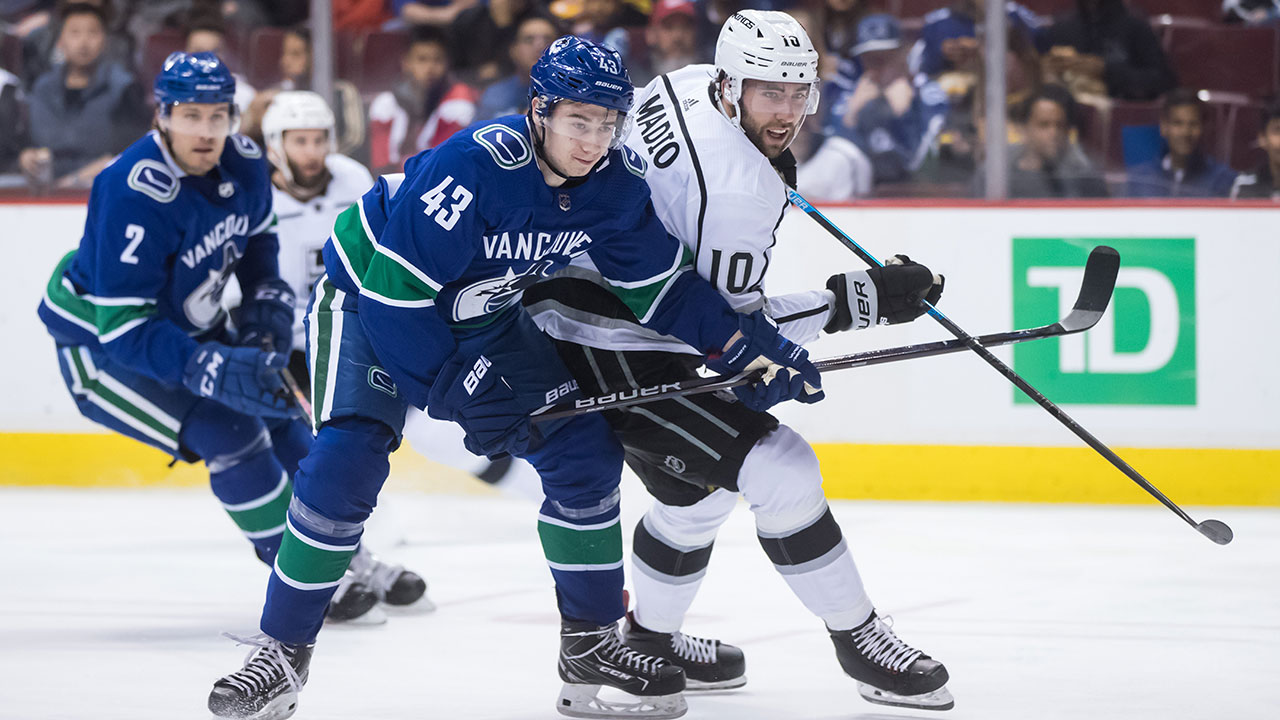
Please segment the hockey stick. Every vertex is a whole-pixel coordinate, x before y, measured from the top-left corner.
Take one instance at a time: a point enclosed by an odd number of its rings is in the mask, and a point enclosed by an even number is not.
[[[1099,321],[1107,306],[1113,290],[1118,264],[1091,259],[1087,264],[1079,295],[1070,313],[1058,322],[1038,327],[981,336],[977,339],[987,348],[1082,332],[1091,328]],[[619,409],[660,400],[727,389],[758,380],[760,372],[730,376],[718,376],[653,386],[545,406],[532,414],[534,422],[605,410]],[[967,343],[958,339],[947,340],[868,351],[815,361],[815,366],[822,372],[874,365],[960,352],[968,349]]]
[[[926,308],[926,312],[958,339],[1091,447],[1142,488],[1203,535],[1219,545],[1224,545],[1232,541],[1233,532],[1225,523],[1211,518],[1198,523],[1121,458],[1032,386],[1011,368],[993,355],[980,341],[967,333],[929,303],[922,300],[921,305]],[[788,200],[812,218],[871,267],[884,267],[882,263],[834,224],[793,189],[788,188]],[[1119,266],[1119,255],[1114,249],[1100,245],[1091,252],[1089,262],[1105,262]]]

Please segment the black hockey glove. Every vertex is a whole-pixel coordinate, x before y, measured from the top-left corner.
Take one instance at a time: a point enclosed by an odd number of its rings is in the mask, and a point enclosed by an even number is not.
[[[211,399],[244,414],[263,417],[293,417],[294,411],[289,401],[280,372],[287,364],[287,356],[251,347],[232,347],[218,342],[207,342],[200,345],[185,365],[183,382],[186,387],[199,396]]]
[[[895,324],[912,321],[925,312],[920,299],[936,306],[942,294],[946,278],[932,272],[925,266],[915,262],[905,255],[897,255],[887,260],[885,266],[833,275],[825,285],[835,296],[835,311],[831,320],[823,329],[827,334],[852,329],[863,329],[876,324]]]
[[[755,311],[749,315],[739,314],[741,338],[735,342],[719,357],[708,360],[707,367],[718,374],[731,375],[763,368],[767,372],[759,382],[734,388],[735,395],[750,409],[761,412],[785,400],[794,399],[804,403],[814,403],[826,397],[821,388],[821,374],[810,361],[806,350],[779,334],[777,327],[762,311]]]
[[[473,454],[496,458],[505,454],[519,455],[529,447],[532,428],[527,409],[494,364],[483,355],[461,358],[456,352],[439,371],[429,394],[427,412],[432,417],[457,423],[465,430],[464,447]]]
[[[239,332],[238,344],[242,346],[262,347],[263,338],[269,338],[275,351],[287,357],[292,349],[296,301],[293,291],[283,279],[275,278],[259,283],[251,294],[247,294],[238,312],[237,321]]]

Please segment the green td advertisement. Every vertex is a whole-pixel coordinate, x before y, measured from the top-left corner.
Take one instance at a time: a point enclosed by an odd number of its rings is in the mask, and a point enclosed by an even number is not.
[[[1056,403],[1114,405],[1196,405],[1196,371],[1195,238],[1013,238],[1013,327],[1028,327],[1050,323],[1068,312],[1076,297],[1089,251],[1096,245],[1109,245],[1118,251],[1122,260],[1115,291],[1108,311],[1096,327],[1082,334],[1014,345],[1014,369]],[[1033,403],[1015,388],[1015,403]]]

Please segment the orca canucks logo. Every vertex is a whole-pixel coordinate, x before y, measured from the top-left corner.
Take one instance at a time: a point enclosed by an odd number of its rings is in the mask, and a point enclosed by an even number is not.
[[[456,322],[480,317],[500,310],[516,301],[524,290],[590,248],[593,239],[581,230],[567,230],[555,233],[543,232],[518,232],[504,231],[482,237],[482,248],[485,259],[516,262],[514,268],[509,263],[503,275],[477,281],[459,291],[452,305],[452,317]],[[515,270],[524,264],[517,261],[533,261],[520,272]]]

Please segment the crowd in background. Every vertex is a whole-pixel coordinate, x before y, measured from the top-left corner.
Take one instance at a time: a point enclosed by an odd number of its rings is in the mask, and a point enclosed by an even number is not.
[[[985,176],[983,19],[986,0],[499,0],[332,0],[337,80],[331,100],[337,119],[337,148],[379,172],[396,171],[409,156],[435,146],[470,123],[527,109],[529,68],[552,39],[569,32],[610,45],[624,55],[636,86],[688,63],[711,62],[717,30],[730,13],[743,7],[786,10],[804,24],[822,56],[822,103],[794,145],[801,189],[810,199],[834,201],[893,196],[935,197],[982,196]],[[1010,196],[1020,198],[1200,197],[1280,199],[1280,0],[1026,0],[1006,3],[1008,26],[1006,71]],[[170,50],[214,50],[237,71],[241,131],[260,140],[261,117],[277,91],[309,88],[313,48],[303,0],[0,0],[0,187],[19,193],[88,188],[100,168],[152,126],[151,79]]]

